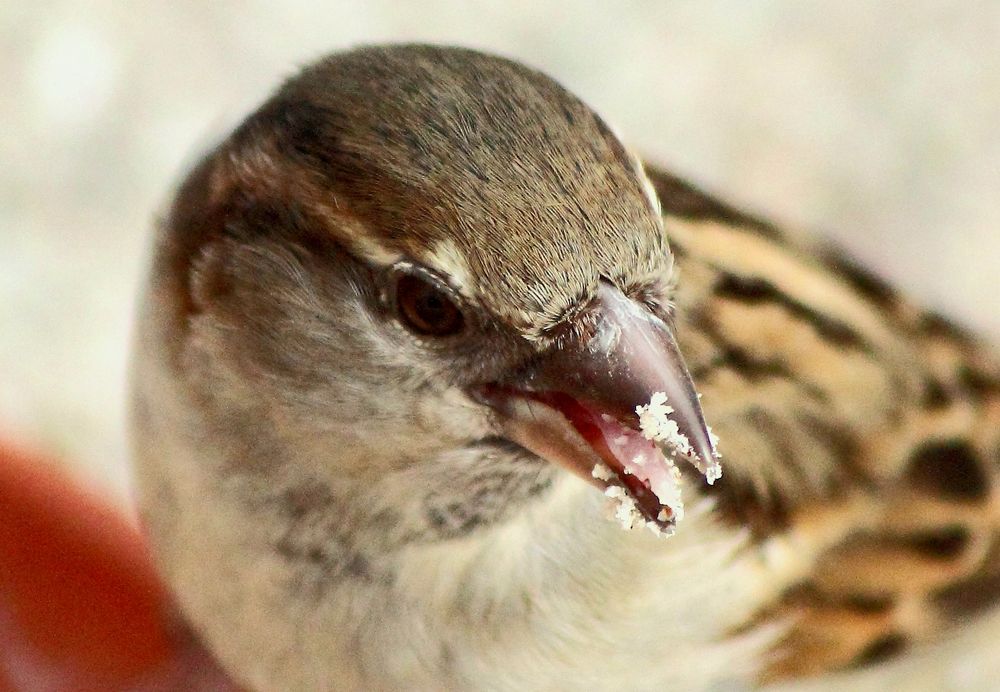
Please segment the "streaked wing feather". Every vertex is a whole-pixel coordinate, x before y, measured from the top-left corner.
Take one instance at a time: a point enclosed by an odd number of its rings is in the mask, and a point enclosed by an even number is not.
[[[941,634],[948,626],[1000,603],[1000,373],[996,353],[942,317],[920,310],[837,249],[804,241],[723,203],[672,176],[651,169],[680,271],[677,315],[679,336],[724,455],[725,475],[715,490],[720,512],[730,523],[747,526],[775,585],[769,601],[751,625],[786,620],[791,629],[775,649],[764,676],[779,679],[880,661]]]

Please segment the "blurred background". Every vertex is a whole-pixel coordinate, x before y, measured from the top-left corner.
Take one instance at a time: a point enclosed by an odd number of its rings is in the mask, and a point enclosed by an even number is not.
[[[0,433],[64,458],[74,471],[124,503],[129,487],[124,418],[128,344],[135,298],[143,273],[154,220],[186,166],[297,67],[326,52],[368,42],[421,41],[457,44],[498,52],[544,70],[575,91],[613,123],[635,150],[736,202],[789,224],[836,238],[856,256],[920,299],[993,338],[1000,336],[1000,300],[995,282],[1000,245],[1000,2],[767,0],[631,1],[608,3],[509,0],[503,3],[286,0],[273,6],[251,0],[139,0],[123,2],[39,0],[0,6]]]

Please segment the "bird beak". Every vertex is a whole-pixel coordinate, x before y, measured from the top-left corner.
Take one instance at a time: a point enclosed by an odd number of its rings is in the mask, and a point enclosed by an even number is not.
[[[669,506],[651,489],[649,480],[636,470],[635,460],[644,466],[652,453],[667,470],[674,469],[654,444],[641,433],[637,407],[648,405],[656,392],[665,394],[669,421],[676,425],[682,444],[664,444],[668,457],[683,457],[705,473],[711,483],[718,475],[718,456],[688,370],[669,326],[645,306],[630,299],[609,283],[602,282],[592,303],[575,317],[571,330],[531,368],[508,381],[479,386],[473,394],[496,411],[498,427],[505,436],[543,458],[566,468],[602,489],[616,480],[635,502],[645,520],[667,529],[679,518],[676,506]],[[601,463],[615,475],[611,477],[600,467]]]

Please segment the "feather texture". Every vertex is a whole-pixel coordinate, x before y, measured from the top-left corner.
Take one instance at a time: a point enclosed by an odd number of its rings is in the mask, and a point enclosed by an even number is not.
[[[751,528],[755,547],[773,577],[774,590],[751,624],[786,621],[792,626],[773,652],[764,677],[777,679],[881,661],[941,635],[943,629],[1000,602],[1000,512],[996,488],[1000,466],[1000,383],[996,358],[989,348],[940,316],[921,311],[835,249],[811,244],[730,208],[666,173],[651,172],[680,271],[677,317],[680,336],[710,419],[723,442],[726,472],[717,487],[718,509],[731,523]]]
[[[756,680],[774,682],[861,666],[922,646],[1000,599],[997,480],[1000,419],[1000,377],[994,352],[945,320],[920,310],[834,249],[802,239],[726,205],[663,171],[644,172],[595,114],[549,79],[514,63],[459,49],[397,45],[328,57],[291,80],[201,163],[184,182],[163,225],[139,328],[135,361],[133,431],[145,519],[163,570],[189,620],[233,675],[258,689],[701,689]],[[723,452],[724,476],[709,489],[698,475],[682,481],[685,493],[701,493],[672,539],[623,533],[600,514],[601,495],[511,436],[503,408],[481,401],[482,386],[534,387],[538,364],[573,353],[607,285],[668,334],[670,319]],[[399,263],[431,274],[470,328],[439,340],[407,331],[395,309]],[[531,423],[555,438],[560,425],[577,438],[574,454],[594,452],[562,411],[541,406]],[[639,362],[631,353],[620,378],[603,384],[596,401],[630,387]],[[558,371],[581,380],[609,369],[610,351],[600,351],[596,369]]]

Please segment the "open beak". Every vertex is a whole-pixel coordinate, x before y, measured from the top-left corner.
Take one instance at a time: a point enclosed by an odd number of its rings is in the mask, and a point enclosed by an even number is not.
[[[673,528],[683,506],[664,497],[670,478],[678,475],[671,459],[682,458],[695,465],[712,482],[718,475],[718,456],[689,374],[669,326],[643,305],[631,300],[610,284],[602,281],[594,301],[577,316],[575,328],[532,367],[512,381],[480,386],[474,395],[495,410],[501,433],[543,458],[566,468],[601,488],[614,484],[624,489],[646,521],[664,529]],[[663,448],[651,441],[648,429],[642,431],[637,407],[649,405],[655,394],[665,395],[667,415],[673,438],[659,441]]]

